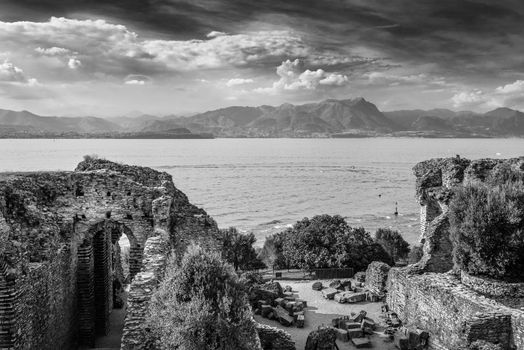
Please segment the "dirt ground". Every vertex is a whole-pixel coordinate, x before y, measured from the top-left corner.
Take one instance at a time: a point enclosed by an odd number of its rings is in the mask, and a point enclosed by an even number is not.
[[[333,300],[327,300],[322,297],[321,292],[312,290],[312,284],[316,281],[293,281],[279,280],[278,282],[284,287],[287,285],[291,286],[296,297],[306,301],[308,306],[305,313],[305,324],[304,328],[290,327],[285,327],[281,325],[276,321],[266,319],[257,314],[255,318],[258,322],[283,329],[290,334],[296,344],[296,349],[301,350],[305,349],[305,343],[310,332],[323,325],[330,326],[332,318],[344,316],[350,316],[352,312],[357,313],[363,310],[367,312],[367,316],[374,320],[378,326],[376,332],[370,337],[372,349],[383,350],[392,350],[396,348],[390,340],[384,335],[382,331],[384,327],[379,326],[384,321],[380,318],[382,303],[378,303],[364,302],[352,304],[340,304]],[[346,343],[338,341],[337,344],[340,350],[357,349],[350,342]],[[328,285],[330,281],[320,280],[324,286]]]

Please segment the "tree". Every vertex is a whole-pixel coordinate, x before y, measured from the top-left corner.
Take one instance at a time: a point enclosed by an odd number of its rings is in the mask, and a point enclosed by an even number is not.
[[[244,286],[240,281],[231,266],[222,260],[219,256],[196,247],[190,247],[178,266],[174,256],[169,260],[164,278],[157,291],[153,294],[150,304],[147,322],[161,349],[196,350],[244,350],[259,349],[259,342]]]
[[[394,261],[398,261],[402,259],[406,259],[407,256],[410,251],[409,245],[403,238],[398,231],[392,230],[388,228],[379,228],[375,234],[375,242],[381,245]]]
[[[227,261],[233,265],[236,271],[239,269],[246,270],[264,268],[265,266],[258,257],[258,255],[253,245],[257,241],[253,233],[245,234],[240,233],[236,228],[231,227],[229,228],[220,230],[222,245],[222,257]]]
[[[524,186],[521,180],[497,185],[482,183],[473,183],[460,188],[456,191],[449,208],[451,231],[451,237],[454,247],[453,253],[455,264],[461,269],[473,275],[479,275],[499,279],[524,281]]]
[[[391,259],[382,247],[374,243],[370,235],[362,228],[351,228],[341,216],[319,215],[310,219],[306,218],[298,222],[292,227],[283,232],[282,254],[290,266],[309,270],[315,268],[352,267],[356,269],[363,269],[374,260],[383,261],[391,265]]]
[[[266,237],[264,244],[258,256],[258,258],[264,262],[266,266],[271,267],[275,269],[285,269],[290,267],[287,262],[283,254],[283,244],[285,240],[285,232],[280,232]]]

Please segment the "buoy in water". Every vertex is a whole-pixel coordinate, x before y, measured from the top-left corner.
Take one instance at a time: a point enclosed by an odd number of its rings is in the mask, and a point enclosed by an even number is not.
[[[397,216],[398,216],[398,202],[396,202],[395,205],[395,210],[394,215]]]

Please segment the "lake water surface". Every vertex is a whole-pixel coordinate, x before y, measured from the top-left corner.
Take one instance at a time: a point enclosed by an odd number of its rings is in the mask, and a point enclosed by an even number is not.
[[[425,139],[403,138],[368,138],[364,139],[221,139],[199,140],[112,140],[104,139],[44,140],[6,139],[0,140],[0,171],[73,170],[84,154],[96,154],[109,160],[150,167],[170,173],[177,187],[188,195],[191,202],[204,208],[222,227],[235,226],[243,231],[254,231],[258,238],[258,244],[262,244],[265,236],[281,230],[304,217],[319,214],[341,214],[352,226],[362,226],[372,232],[379,227],[390,227],[399,230],[410,243],[417,243],[419,227],[419,206],[415,199],[415,179],[411,169],[418,162],[434,157],[449,157],[457,154],[469,158],[506,158],[524,155],[524,139]],[[399,217],[393,216],[398,201]]]

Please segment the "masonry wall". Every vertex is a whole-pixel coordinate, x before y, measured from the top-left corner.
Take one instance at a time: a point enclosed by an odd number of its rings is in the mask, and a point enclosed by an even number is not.
[[[407,325],[421,328],[430,332],[430,339],[431,349],[456,349],[474,340],[480,339],[503,345],[503,349],[509,349],[513,344],[518,349],[524,349],[524,311],[507,307],[481,295],[464,286],[458,278],[450,274],[428,273],[420,275],[409,275],[406,269],[394,268],[390,270],[387,285],[388,292],[387,299],[388,304]]]
[[[157,262],[167,257],[167,252],[181,242],[181,247],[194,241],[199,241],[210,247],[216,246],[215,241],[218,231],[216,224],[204,211],[190,204],[186,196],[175,188],[170,175],[145,168],[127,166],[100,160],[88,160],[79,165],[78,171],[11,174],[0,174],[0,253],[1,271],[9,270],[9,280],[2,274],[0,278],[0,319],[5,321],[0,328],[0,342],[13,343],[13,349],[75,349],[80,342],[92,346],[94,334],[106,334],[109,325],[107,321],[113,305],[113,246],[121,235],[126,233],[130,242],[130,274],[133,281],[140,274],[139,282],[149,278],[151,269],[161,273]],[[151,261],[151,254],[144,256],[144,250],[151,252],[162,248],[162,253]],[[140,298],[132,300],[128,311],[135,314],[134,304]],[[144,292],[151,294],[153,289]],[[162,242],[156,241],[161,236]]]

